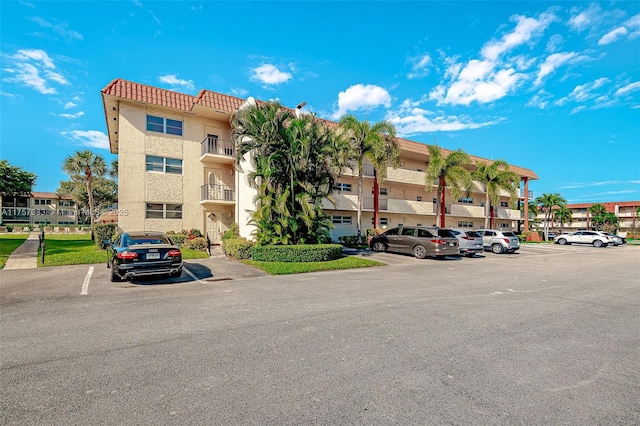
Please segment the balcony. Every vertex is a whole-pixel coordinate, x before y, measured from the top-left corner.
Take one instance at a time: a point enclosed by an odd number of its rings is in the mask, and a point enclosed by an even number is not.
[[[473,218],[480,218],[485,216],[485,208],[481,206],[477,206],[466,204],[455,204],[451,205],[447,205],[448,209],[446,213],[456,217]],[[435,209],[435,203],[434,206]]]
[[[212,185],[206,184],[201,186],[201,198],[200,205],[235,205],[235,189],[226,185]]]
[[[233,164],[235,160],[235,147],[233,143],[216,137],[206,137],[201,143],[201,156],[200,161],[203,163]]]
[[[508,209],[502,208],[498,208],[496,209],[495,218],[498,219],[519,220],[524,218],[524,215],[522,211],[518,210]]]

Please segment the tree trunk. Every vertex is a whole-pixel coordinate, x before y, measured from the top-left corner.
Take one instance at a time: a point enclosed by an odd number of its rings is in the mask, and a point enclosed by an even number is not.
[[[436,223],[434,224],[436,227],[439,222],[440,224],[441,207],[440,209],[441,203],[441,194],[442,190],[439,184],[437,188],[436,205]]]
[[[440,184],[441,188],[442,188],[440,196],[441,196],[440,211],[440,227],[443,228],[445,227],[445,192],[446,188],[445,181],[444,177],[441,177]]]
[[[362,230],[361,226],[362,206],[363,196],[362,192],[363,176],[362,165],[362,161],[360,161],[359,164],[358,188],[358,200],[357,223],[357,244],[362,244]]]
[[[484,228],[486,229],[490,229],[490,206],[489,195],[488,191],[486,191],[485,200],[485,221]]]
[[[91,180],[91,173],[86,174],[89,206],[90,217],[91,235],[91,241],[95,240],[94,231],[95,233],[94,224],[94,203],[92,191]]]
[[[373,228],[377,229],[379,218],[379,186],[377,178],[377,173],[374,169],[374,205]]]

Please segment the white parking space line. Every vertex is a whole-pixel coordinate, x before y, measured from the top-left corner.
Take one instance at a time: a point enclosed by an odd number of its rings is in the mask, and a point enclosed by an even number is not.
[[[92,276],[94,270],[94,266],[90,266],[88,271],[83,282],[82,291],[81,290],[81,295],[87,295],[88,293],[88,288],[91,276]]]
[[[190,271],[185,267],[183,265],[183,271],[187,273],[193,280],[203,284],[208,284],[208,283],[200,279],[196,276]]]

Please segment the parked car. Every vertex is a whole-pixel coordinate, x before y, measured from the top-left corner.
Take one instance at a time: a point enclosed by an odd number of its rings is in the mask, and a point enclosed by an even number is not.
[[[158,275],[179,276],[182,272],[183,263],[181,251],[164,232],[141,231],[139,232],[123,232],[116,237],[113,242],[107,242],[107,267],[111,269],[111,281],[116,282],[126,279],[143,276]]]
[[[515,233],[511,231],[490,229],[478,229],[477,232],[482,236],[484,249],[489,250],[496,254],[507,253],[512,253],[520,249],[520,244],[519,239]]]
[[[452,230],[429,227],[407,226],[401,226],[399,227],[390,229],[383,233],[372,237],[370,243],[372,250],[380,252],[386,251],[410,254],[419,259],[422,259],[428,256],[435,257],[439,257],[459,254],[459,242]]]
[[[553,242],[561,245],[572,244],[589,244],[595,247],[604,247],[615,244],[613,238],[600,231],[577,231],[570,234],[563,234],[556,237]]]
[[[477,253],[482,253],[484,249],[482,236],[478,232],[466,229],[458,228],[452,228],[451,230],[454,234],[458,240],[459,244],[459,250],[460,254],[469,257],[473,257]]]
[[[613,245],[616,246],[622,245],[626,243],[626,239],[620,236],[606,232],[602,232],[606,235],[612,238],[613,240]]]

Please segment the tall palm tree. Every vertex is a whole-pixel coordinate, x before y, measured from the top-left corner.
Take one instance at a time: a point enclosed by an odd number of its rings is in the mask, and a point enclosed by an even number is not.
[[[249,183],[257,190],[256,209],[251,214],[251,221],[256,227],[256,239],[259,244],[290,244],[323,242],[329,238],[329,231],[332,225],[322,208],[322,200],[329,199],[342,168],[346,166],[350,149],[349,139],[340,131],[333,131],[312,115],[295,116],[277,103],[269,102],[248,107],[234,115],[232,122],[232,137],[236,144],[236,162],[239,167],[245,155],[250,152],[254,171],[248,173]]]
[[[572,213],[570,209],[564,205],[561,205],[559,208],[553,211],[553,218],[554,222],[559,222],[561,227],[563,227],[565,223],[569,223],[568,224],[572,222]]]
[[[548,241],[549,223],[552,217],[552,212],[554,207],[559,206],[565,205],[566,201],[560,194],[556,193],[551,194],[547,193],[543,193],[541,196],[537,197],[534,201],[544,213],[544,233],[545,241]]]
[[[359,121],[354,115],[345,115],[339,122],[340,127],[348,131],[352,144],[353,159],[357,162],[358,172],[357,240],[358,244],[362,243],[362,210],[363,162],[366,157],[374,166],[377,182],[382,182],[386,179],[388,163],[395,169],[399,164],[400,149],[396,137],[396,130],[394,125],[387,121],[383,121],[372,124],[367,121]]]
[[[587,209],[591,216],[591,220],[589,221],[588,222],[588,229],[591,228],[591,224],[595,222],[598,223],[601,221],[597,218],[604,216],[606,214],[606,210],[605,206],[599,203],[595,203]]]
[[[106,171],[106,165],[103,157],[88,150],[78,151],[74,154],[69,156],[64,160],[63,167],[63,171],[70,175],[73,180],[74,177],[85,180],[89,202],[91,230],[91,238],[94,239],[94,223],[95,219],[94,210],[94,200],[92,186],[92,180],[94,176],[100,177],[104,175]]]
[[[472,173],[472,178],[485,185],[485,220],[484,227],[487,228],[493,227],[493,223],[490,223],[491,207],[498,205],[502,191],[506,191],[510,197],[510,204],[514,204],[517,200],[518,196],[518,189],[520,180],[520,176],[513,172],[509,171],[509,164],[504,160],[500,159],[489,164],[476,162],[476,168]]]
[[[457,199],[461,198],[464,192],[469,193],[472,187],[472,181],[471,172],[465,167],[471,165],[472,161],[470,157],[464,150],[460,149],[450,152],[446,157],[438,144],[428,146],[429,158],[426,170],[425,184],[427,193],[432,190],[433,185],[437,185],[436,212],[436,222],[441,227],[445,227],[445,188],[448,187],[453,198]]]

